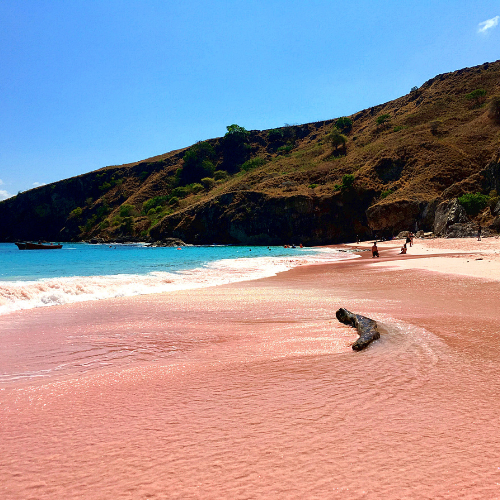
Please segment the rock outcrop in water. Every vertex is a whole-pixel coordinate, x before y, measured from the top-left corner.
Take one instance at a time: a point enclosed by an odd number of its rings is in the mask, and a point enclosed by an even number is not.
[[[373,320],[364,316],[352,313],[344,308],[340,308],[336,313],[336,317],[341,323],[355,327],[359,335],[359,337],[352,346],[352,349],[358,351],[367,347],[371,342],[380,338],[380,334],[378,330],[377,323]]]

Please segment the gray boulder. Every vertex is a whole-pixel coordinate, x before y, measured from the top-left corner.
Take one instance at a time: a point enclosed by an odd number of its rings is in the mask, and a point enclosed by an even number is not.
[[[446,229],[446,233],[442,235],[448,238],[459,238],[472,237],[477,235],[477,226],[472,224],[457,223],[451,225]]]
[[[496,215],[500,215],[500,201],[498,201],[498,202],[495,206],[493,210],[493,214]]]
[[[447,236],[450,227],[457,224],[464,225],[470,221],[463,206],[461,206],[456,198],[451,200],[445,201],[438,205],[435,213],[434,224],[434,233],[439,236]],[[458,227],[453,230],[456,231]]]

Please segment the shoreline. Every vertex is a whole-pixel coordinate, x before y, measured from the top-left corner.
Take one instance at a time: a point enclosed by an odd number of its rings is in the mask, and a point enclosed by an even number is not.
[[[186,260],[173,258],[165,263],[165,255],[158,256],[136,272],[130,259],[123,272],[119,265],[113,268],[114,274],[104,274],[102,267],[93,268],[94,275],[82,275],[54,276],[54,271],[39,279],[30,279],[4,280],[0,281],[0,315],[8,314],[18,310],[30,310],[42,307],[56,306],[89,301],[163,293],[175,293],[181,290],[218,286],[224,284],[263,278],[297,266],[339,260],[353,257],[350,255],[320,248],[309,251],[296,250],[268,253],[266,247],[254,248],[253,257],[246,247],[225,247],[220,251],[213,252],[205,256],[185,250]],[[89,255],[84,255],[84,265],[89,259]],[[99,258],[91,253],[90,260]]]

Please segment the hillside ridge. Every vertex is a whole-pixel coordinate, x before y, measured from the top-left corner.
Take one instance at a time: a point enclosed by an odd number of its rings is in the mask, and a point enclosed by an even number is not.
[[[140,161],[107,167],[26,191],[0,203],[0,241],[32,240],[71,241],[152,241],[178,237],[188,243],[277,244],[296,242],[312,245],[351,241],[356,238],[389,237],[403,230],[433,230],[436,211],[441,203],[470,193],[483,195],[483,207],[476,213],[469,212],[469,218],[494,231],[500,229],[495,201],[499,191],[500,111],[500,60],[435,76],[397,99],[362,110],[349,116],[299,125],[287,125],[273,129],[248,131],[238,125],[230,125],[225,135]]]

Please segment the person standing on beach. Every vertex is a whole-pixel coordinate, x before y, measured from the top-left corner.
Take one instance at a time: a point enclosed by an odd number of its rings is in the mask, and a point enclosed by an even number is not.
[[[374,242],[374,243],[371,250],[372,250],[372,258],[376,257],[380,257],[379,256],[378,248],[376,242]]]
[[[477,240],[480,241],[481,241],[481,235],[482,229],[481,224],[478,224],[477,236]]]

